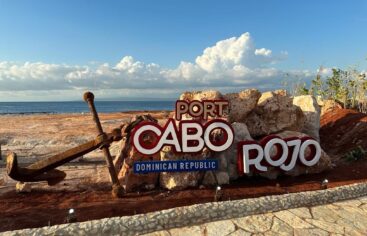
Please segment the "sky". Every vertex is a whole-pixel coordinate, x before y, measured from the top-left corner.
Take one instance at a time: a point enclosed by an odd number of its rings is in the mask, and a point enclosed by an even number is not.
[[[321,65],[323,74],[327,75],[332,67],[345,68],[356,67],[361,71],[367,70],[367,1],[328,0],[320,1],[288,1],[284,0],[224,1],[189,0],[181,1],[164,0],[148,1],[80,1],[36,1],[0,0],[0,101],[46,101],[79,100],[85,90],[92,90],[99,98],[108,100],[177,98],[182,91],[193,90],[215,89],[225,93],[250,88],[265,90],[281,88],[285,81],[296,82],[300,80],[308,81],[313,78]]]

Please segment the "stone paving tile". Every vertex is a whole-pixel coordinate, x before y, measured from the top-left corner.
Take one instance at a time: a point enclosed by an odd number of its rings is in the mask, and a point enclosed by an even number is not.
[[[273,223],[271,229],[271,231],[266,232],[265,235],[292,235],[293,233],[293,228],[287,224],[283,221],[275,217],[273,219]]]
[[[343,234],[344,232],[344,227],[339,225],[340,224],[335,223],[331,223],[327,221],[311,219],[306,219],[307,222],[318,228],[320,228],[328,232],[333,233],[338,233]]]
[[[312,217],[312,216],[309,209],[305,207],[300,207],[302,208],[298,208],[290,209],[289,211],[297,216],[302,218],[304,219],[308,218],[311,219]]]
[[[288,235],[301,236],[308,235],[325,236],[329,235],[332,236],[349,235],[354,236],[367,235],[367,197],[341,202],[308,208],[303,207],[276,212],[249,216],[245,217],[213,222],[195,226],[173,229],[166,231],[155,232],[147,235],[152,236],[180,236],[188,235],[192,236],[199,235],[207,236],[211,235],[250,236],[260,235],[269,236],[282,235],[286,236]]]
[[[171,235],[184,236],[203,235],[205,235],[204,232],[205,232],[204,230],[205,228],[198,226],[194,226],[190,227],[186,227],[173,229],[169,230],[169,232]]]
[[[367,235],[367,228],[359,227],[358,228],[359,224],[357,223],[355,223],[349,220],[343,218],[339,220],[338,219],[337,224],[344,227],[345,229],[345,234],[348,235]]]
[[[366,231],[367,229],[367,216],[366,212],[358,208],[349,207],[345,207],[340,209],[337,213],[341,218],[341,219],[337,221],[338,224],[342,224],[346,226],[351,226],[359,230],[363,230]]]
[[[365,211],[366,213],[367,211],[367,204],[363,204],[358,208]]]
[[[297,216],[289,211],[281,211],[279,212],[275,212],[274,215],[278,218],[283,221],[290,226],[296,229],[297,228],[314,228],[314,227],[301,218]]]
[[[329,234],[328,232],[321,229],[316,228],[310,229],[302,229],[298,228],[294,230],[294,236],[328,236]]]
[[[228,235],[231,236],[251,236],[251,233],[248,232],[242,229],[237,229],[236,231]]]
[[[365,204],[367,204],[367,196],[363,197],[362,197],[358,199],[360,201]]]
[[[237,230],[234,224],[231,220],[226,220],[224,221],[220,221],[208,223],[203,225],[206,229],[206,235],[209,236],[223,235],[227,235]]]
[[[147,234],[144,234],[144,236],[170,236],[171,234],[167,231],[159,231],[151,233]]]
[[[271,228],[273,215],[271,214],[264,214],[260,215],[256,215],[240,218],[235,219],[233,220],[234,224],[243,229],[249,232],[256,233],[260,233],[268,231]]]
[[[333,203],[332,205],[344,207],[344,206],[348,206],[357,207],[361,205],[363,203],[357,199],[354,200],[344,201]]]
[[[342,235],[353,236],[362,236],[367,235],[367,233],[353,228],[350,228],[346,227],[345,229],[345,233]]]
[[[336,221],[341,218],[336,213],[339,209],[339,207],[332,205],[321,205],[323,206],[312,207],[310,210],[312,214],[313,217],[312,218],[317,220],[321,220],[329,222],[336,222]]]

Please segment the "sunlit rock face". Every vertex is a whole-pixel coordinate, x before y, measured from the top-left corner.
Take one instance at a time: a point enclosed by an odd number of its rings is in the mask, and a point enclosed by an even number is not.
[[[245,122],[247,126],[252,137],[258,137],[275,133],[285,130],[302,131],[304,124],[305,116],[301,109],[297,106],[293,105],[293,99],[287,95],[286,91],[282,90],[277,90],[263,93],[259,99],[256,107],[252,111],[246,118],[244,122]]]
[[[234,141],[230,148],[222,152],[213,153],[212,158],[219,160],[219,167],[218,171],[206,172],[203,181],[203,185],[217,185],[228,184],[231,180],[235,180],[239,177],[237,163],[237,148],[238,142],[246,140],[253,140],[249,132],[247,127],[245,123],[233,122],[232,126],[235,136]]]
[[[310,95],[305,95],[301,96],[297,96],[293,98],[293,104],[299,107],[303,112],[305,116],[305,120],[302,132],[317,140],[318,141],[320,141],[319,133],[320,125],[320,115],[321,111],[320,106],[319,106],[315,97]]]
[[[160,173],[160,186],[163,188],[173,190],[184,189],[188,187],[195,187],[199,185],[203,177],[203,172],[194,171],[192,172],[164,172]],[[211,154],[209,150],[205,149],[197,154],[187,154],[175,153],[172,147],[166,146],[160,152],[162,161],[181,160],[204,160],[209,158]]]
[[[243,122],[245,121],[247,116],[256,106],[258,101],[261,96],[261,93],[256,89],[247,89],[237,93],[232,93],[226,94],[224,95],[224,99],[228,100],[229,104],[229,111],[228,118],[229,122]]]

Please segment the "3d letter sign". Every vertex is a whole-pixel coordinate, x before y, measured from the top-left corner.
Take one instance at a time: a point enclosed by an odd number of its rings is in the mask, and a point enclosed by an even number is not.
[[[238,168],[240,173],[249,173],[253,168],[253,171],[267,171],[267,166],[271,166],[279,168],[284,171],[288,171],[292,170],[297,162],[299,162],[306,166],[313,166],[319,161],[321,154],[321,148],[318,142],[308,137],[302,138],[289,138],[284,140],[276,136],[268,136],[259,142],[253,141],[244,141],[238,143]],[[307,155],[307,149],[309,150]],[[271,152],[275,151],[274,154]]]
[[[211,150],[217,152],[223,151],[229,148],[233,142],[234,136],[231,126],[226,122],[219,119],[208,122],[203,126],[198,121],[184,121],[180,122],[180,128],[177,130],[174,119],[169,119],[163,129],[158,125],[156,123],[150,122],[143,123],[134,130],[133,135],[133,144],[137,151],[145,155],[152,155],[160,151],[163,146],[168,145],[173,146],[176,152],[181,153],[196,153],[202,150],[205,146]],[[210,139],[210,133],[216,129],[222,129],[226,138],[224,142],[217,142]],[[143,134],[146,132],[150,132],[158,138],[156,143],[147,145],[143,141]]]
[[[176,105],[175,119],[168,119],[164,128],[153,122],[143,122],[135,128],[132,133],[132,142],[135,149],[140,153],[144,155],[153,155],[157,153],[165,146],[172,146],[176,153],[198,153],[205,147],[214,152],[221,152],[227,150],[232,144],[234,140],[234,133],[231,125],[224,120],[216,118],[208,121],[208,117],[221,117],[228,106],[228,101],[221,100],[209,101],[189,101],[177,100]],[[271,135],[264,138],[259,142],[255,141],[242,141],[237,143],[238,157],[238,170],[240,174],[259,171],[266,171],[270,165],[284,171],[288,171],[292,170],[297,162],[306,166],[313,166],[319,161],[321,154],[321,148],[318,142],[309,137],[299,138],[291,138],[283,139],[275,135]],[[193,171],[214,170],[218,169],[218,160],[181,160],[177,161],[146,161],[134,163],[134,173],[141,173],[167,171]],[[223,137],[220,141],[211,139],[212,132],[218,129],[222,131]],[[155,136],[156,143],[145,143],[143,137],[147,134]],[[197,119],[189,120],[182,120],[183,114],[187,114]],[[180,122],[176,127],[176,120]]]

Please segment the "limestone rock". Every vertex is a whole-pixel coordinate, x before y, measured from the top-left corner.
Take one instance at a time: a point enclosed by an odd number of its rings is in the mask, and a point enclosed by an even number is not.
[[[227,171],[206,171],[202,183],[205,186],[216,185],[220,185],[229,184],[230,180],[229,175]]]
[[[16,184],[16,192],[19,193],[27,193],[31,192],[31,187],[30,183],[18,182]]]
[[[224,95],[224,99],[228,100],[229,102],[229,111],[228,118],[229,122],[244,122],[245,119],[248,114],[255,108],[258,101],[261,96],[261,93],[256,89],[248,89],[242,91],[238,93],[232,93]]]
[[[332,110],[337,109],[342,109],[343,107],[343,106],[340,102],[333,100],[324,100],[323,103],[323,105],[321,109],[321,115],[322,115]]]
[[[270,179],[274,179],[281,175],[298,176],[304,174],[311,174],[320,173],[331,168],[332,166],[331,160],[329,156],[327,155],[325,151],[322,150],[320,159],[316,165],[310,167],[302,165],[298,163],[295,166],[292,170],[288,171],[283,171],[272,167],[268,167],[268,171],[266,172],[260,173],[261,176],[266,177]],[[300,138],[308,136],[308,135],[303,133],[292,131],[284,131],[277,134],[276,135],[284,139],[285,138],[296,137]],[[307,156],[307,152],[306,150],[306,154]]]
[[[188,187],[193,187],[198,186],[201,181],[203,177],[203,172],[194,171],[192,172],[164,172],[160,173],[160,186],[166,189],[175,190],[184,189]],[[207,159],[210,155],[210,151],[208,149],[204,149],[201,153],[197,154],[191,154],[175,153],[171,146],[166,146],[162,148],[160,153],[162,161],[173,160],[203,160]]]
[[[317,140],[318,141],[320,141],[319,133],[320,125],[320,107],[317,102],[316,98],[310,95],[304,95],[302,96],[297,96],[293,98],[293,104],[301,108],[305,116],[305,121],[302,132]]]
[[[293,104],[293,99],[286,94],[286,91],[282,90],[277,90],[263,93],[260,98],[255,109],[248,115],[245,122],[247,126],[252,137],[256,137],[270,134],[282,131],[284,130],[301,131],[303,127],[305,119],[305,116],[300,108],[294,105]]]
[[[149,156],[138,153],[134,147],[131,147],[128,153],[128,157],[126,158],[118,175],[119,180],[122,186],[124,186],[125,190],[128,192],[134,191],[140,189],[154,189],[158,182],[159,173],[134,173],[133,168],[134,163],[140,161],[159,161],[160,159],[159,153]]]
[[[213,159],[217,159],[219,162],[219,167],[218,171],[212,172],[207,172],[204,177],[203,182],[204,185],[228,184],[230,180],[234,180],[239,177],[237,169],[238,169],[237,164],[237,146],[238,142],[248,140],[253,140],[247,128],[246,124],[242,123],[235,122],[231,124],[234,131],[235,136],[234,141],[230,148],[222,152],[213,153]],[[213,174],[217,177],[215,178]],[[218,184],[216,181],[217,178]]]
[[[223,99],[223,95],[218,91],[214,90],[207,90],[203,91],[199,91],[185,92],[182,94],[181,94],[179,99],[182,100],[190,101],[197,100],[201,101],[204,100],[218,100]]]
[[[193,101],[196,100],[200,101],[207,100],[223,100],[223,96],[219,91],[213,90],[207,90],[203,91],[199,91],[185,92],[184,93],[180,95],[179,100]],[[188,114],[184,114],[182,117],[182,120],[190,120],[194,119],[196,120],[200,120],[202,119],[192,117]],[[216,117],[208,117],[209,120]],[[202,123],[205,123],[203,120]]]
[[[140,153],[133,147],[132,142],[130,138],[130,131],[129,131],[126,139],[123,139],[120,143],[120,149],[114,164],[116,169],[119,170],[123,160],[123,163],[120,171],[119,171],[118,178],[122,186],[124,186],[126,191],[129,192],[140,189],[153,189],[158,183],[159,173],[134,173],[133,166],[135,162],[144,161],[160,161],[160,154],[158,153],[151,155],[144,155]],[[145,120],[148,120],[152,122],[158,123],[159,122],[150,116],[150,115],[137,117],[132,121],[131,126],[126,129],[133,128],[133,124],[136,125]],[[152,135],[146,134],[143,138],[145,142],[151,143],[156,142],[157,137]]]

